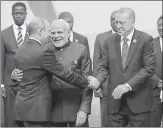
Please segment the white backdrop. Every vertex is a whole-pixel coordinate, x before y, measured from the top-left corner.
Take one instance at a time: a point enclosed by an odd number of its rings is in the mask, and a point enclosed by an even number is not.
[[[110,24],[110,15],[113,11],[117,10],[122,7],[129,7],[133,9],[135,11],[136,15],[136,23],[135,27],[140,30],[144,31],[150,34],[154,37],[158,35],[156,27],[156,24],[158,17],[162,15],[162,1],[53,1],[53,5],[55,8],[57,15],[61,12],[64,11],[68,11],[72,13],[74,17],[75,22],[74,25],[74,30],[88,37],[90,47],[91,57],[93,54],[93,48],[95,37],[97,34],[111,29]],[[12,5],[17,1],[1,1],[1,30],[2,30],[7,27],[13,22],[11,14],[11,9]],[[96,127],[100,126],[100,112],[99,99],[97,98],[93,98],[92,107],[92,115],[93,115],[91,119],[91,126],[96,126]],[[34,16],[28,5],[27,1],[21,1],[24,2],[27,6],[27,13],[28,13],[26,21],[28,23],[33,17]]]

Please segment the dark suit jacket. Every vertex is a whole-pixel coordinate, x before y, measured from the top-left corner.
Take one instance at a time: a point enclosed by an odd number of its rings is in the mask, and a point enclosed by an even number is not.
[[[98,72],[97,71],[99,67],[100,62],[101,64],[102,59],[102,55],[104,42],[107,37],[108,39],[108,36],[112,35],[112,31],[109,31],[102,33],[98,35],[97,35],[94,46],[93,62],[93,72],[94,76],[96,76]],[[102,94],[105,98],[108,94],[108,78],[101,84]],[[94,92],[95,96],[99,97],[99,95],[95,90]]]
[[[155,56],[156,60],[155,67],[155,71],[154,75],[150,78],[150,82],[148,83],[151,83],[153,87],[154,91],[154,96],[160,96],[160,90],[157,86],[160,80],[162,80],[162,52],[161,50],[159,37],[155,38],[152,42],[154,46]]]
[[[86,48],[88,52],[89,57],[90,55],[90,53],[88,41],[87,37],[84,36],[78,33],[74,32],[73,33],[73,42],[81,44],[83,44]]]
[[[6,86],[17,86],[17,82],[12,80],[11,78],[11,74],[15,67],[14,57],[17,50],[19,48],[17,43],[13,29],[13,26],[11,26],[7,28],[1,32],[1,84],[4,84]],[[28,34],[27,33],[24,40],[25,42],[28,38]]]
[[[53,99],[52,118],[52,122],[67,122],[76,121],[76,116],[78,111],[82,111],[88,113],[86,114],[90,114],[91,110],[91,104],[93,91],[89,89],[86,89],[82,90],[78,88],[69,88],[55,89],[54,87],[53,95]],[[92,63],[90,57],[89,57],[87,52],[86,47],[80,44],[72,42],[68,42],[63,48],[57,49],[55,53],[56,53],[57,58],[64,66],[65,67],[71,71],[84,75],[89,76],[87,75],[92,75]],[[63,86],[67,87],[67,83],[62,81],[63,80],[58,80],[53,77],[53,86]]]
[[[120,106],[121,100],[117,100],[113,99],[112,94],[113,90],[119,85],[122,84],[127,83],[131,86],[132,90],[132,91],[125,94],[124,94],[122,98],[126,98],[129,109],[134,113],[139,113],[143,112],[150,111],[151,104],[150,100],[149,93],[152,88],[151,87],[151,86],[146,85],[145,82],[153,75],[155,62],[154,52],[153,48],[153,44],[152,42],[153,38],[149,35],[143,32],[136,30],[135,29],[132,39],[127,59],[125,68],[123,70],[122,63],[120,45],[120,37],[118,34],[114,34],[105,40],[103,58],[102,56],[102,61],[99,67],[97,76],[96,77],[100,82],[100,83],[104,81],[106,77],[110,76],[109,81],[110,85],[108,91],[108,112],[110,113],[114,113],[118,111]]]
[[[57,60],[54,53],[55,49],[53,44],[50,44],[46,45],[47,47],[43,46],[39,43],[33,39],[29,39],[28,42],[23,44],[18,50],[15,56],[15,60],[16,68],[17,68],[23,71],[23,76],[22,81],[19,83],[19,87],[18,92],[16,97],[13,111],[13,115],[15,120],[26,121],[50,121],[51,117],[51,91],[50,82],[48,78],[49,77],[54,74],[60,78],[71,84],[83,85],[84,86],[88,84],[88,82],[86,78],[70,71],[63,67]],[[47,74],[48,72],[53,74],[51,74]]]

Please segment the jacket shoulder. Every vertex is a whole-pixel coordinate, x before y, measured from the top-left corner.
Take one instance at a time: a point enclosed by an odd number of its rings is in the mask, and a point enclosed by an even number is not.
[[[112,31],[108,31],[100,33],[96,36],[99,38],[106,36],[112,33],[110,32]]]
[[[75,36],[76,36],[83,39],[87,39],[87,37],[78,33],[74,32]]]
[[[1,32],[1,36],[6,36],[9,32],[10,31],[12,30],[12,26],[11,26],[7,28],[2,31]]]
[[[86,50],[86,46],[79,43],[76,43],[72,42],[71,45],[73,49],[77,49],[79,52],[80,50],[85,51]]]
[[[146,39],[151,38],[153,39],[154,38],[150,35],[142,31],[136,30],[135,30],[137,34],[138,32],[139,37]]]

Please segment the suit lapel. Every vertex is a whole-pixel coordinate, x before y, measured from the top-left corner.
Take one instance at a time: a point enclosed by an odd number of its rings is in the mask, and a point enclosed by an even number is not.
[[[123,70],[122,61],[121,53],[120,42],[121,38],[120,35],[116,34],[115,41],[115,49],[117,57],[118,62],[121,69]]]
[[[14,42],[13,43],[18,49],[18,46],[14,32],[13,27],[12,25],[9,29],[9,35],[11,35],[10,42]]]
[[[132,58],[132,57],[134,54],[136,49],[139,42],[139,38],[136,30],[135,30],[131,41],[130,48],[129,49],[127,58],[126,63],[124,69],[124,71],[127,67],[129,63]]]
[[[155,51],[156,60],[159,66],[162,67],[162,55],[161,57],[162,54],[160,45],[160,41],[158,37],[157,39],[154,43],[154,47]]]

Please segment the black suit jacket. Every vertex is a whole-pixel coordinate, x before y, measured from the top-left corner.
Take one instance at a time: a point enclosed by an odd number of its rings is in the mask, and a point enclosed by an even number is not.
[[[149,83],[152,84],[154,91],[154,96],[160,96],[160,90],[157,86],[160,80],[162,80],[162,52],[161,50],[159,37],[155,38],[152,42],[154,46],[155,55],[156,61],[155,66],[155,70],[154,74],[150,79]]]
[[[88,52],[87,53],[90,57],[90,53],[88,41],[87,37],[84,36],[78,33],[74,32],[73,33],[73,42],[81,44],[83,44],[86,48]]]
[[[88,114],[92,113],[91,112],[91,107],[92,97],[93,91],[90,89],[86,89],[82,90],[78,88],[74,85],[68,85],[68,83],[67,83],[60,79],[61,80],[55,79],[57,78],[53,76],[52,83],[54,88],[53,95],[53,99],[52,118],[52,122],[69,122],[76,121],[77,111],[82,111]],[[87,76],[92,75],[92,63],[90,58],[88,55],[86,47],[81,44],[76,43],[72,42],[68,42],[64,47],[56,49],[55,53],[58,60],[61,63],[68,69],[69,69],[74,72]],[[57,88],[55,90],[55,87],[59,87]],[[58,88],[61,86],[61,89]]]
[[[96,76],[98,72],[99,64],[100,64],[102,60],[103,50],[105,38],[106,40],[111,34],[112,36],[112,31],[106,31],[108,32],[100,33],[100,34],[96,36],[96,38],[94,46],[93,62],[93,72],[94,76]],[[108,85],[109,87],[108,82],[108,77],[102,84],[101,82],[101,86],[100,84],[102,91],[102,95],[105,97],[107,97],[108,93]],[[99,97],[100,93],[99,95],[98,92],[94,91],[95,96]]]
[[[17,82],[12,80],[11,78],[11,74],[15,67],[14,57],[17,50],[19,48],[16,40],[13,28],[13,26],[11,26],[7,28],[1,32],[1,84],[4,84],[6,86],[17,86]],[[26,35],[24,41],[25,43],[28,38],[28,35],[26,31]],[[27,30],[28,32],[28,27]]]
[[[118,111],[120,106],[121,100],[117,100],[113,99],[112,94],[113,90],[119,85],[122,84],[127,83],[131,86],[132,90],[132,91],[125,94],[124,94],[122,98],[125,97],[130,110],[134,113],[139,113],[143,112],[150,111],[151,104],[149,95],[151,95],[150,90],[152,89],[151,86],[146,85],[145,82],[153,75],[155,62],[154,52],[153,48],[153,44],[152,42],[153,38],[149,35],[143,32],[139,31],[135,29],[132,39],[127,59],[125,68],[123,70],[122,63],[120,45],[120,37],[118,34],[114,34],[111,36],[106,40],[105,40],[103,56],[96,77],[102,83],[109,74],[109,81],[110,85],[108,91],[108,112],[110,113],[114,113]]]
[[[55,49],[53,44],[47,44],[46,47],[41,45],[40,43],[32,39],[29,39],[27,43],[25,43],[20,47],[16,53],[15,58],[15,62],[16,68],[17,68],[23,71],[23,76],[22,80],[19,84],[19,87],[18,92],[16,97],[13,111],[13,115],[15,120],[26,121],[50,121],[51,117],[51,91],[50,82],[48,78],[49,77],[53,74],[71,84],[80,85],[84,87],[89,84],[86,78],[86,77],[80,75],[71,71],[70,71],[66,68],[65,68],[59,63],[58,62],[54,53]]]

